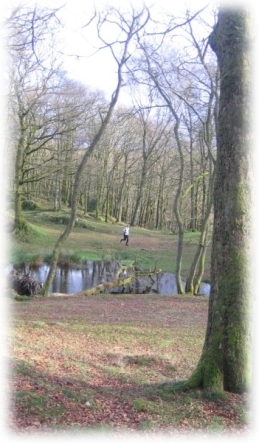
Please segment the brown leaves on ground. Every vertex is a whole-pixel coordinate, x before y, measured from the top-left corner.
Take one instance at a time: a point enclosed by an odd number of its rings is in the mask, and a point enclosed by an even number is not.
[[[11,302],[10,333],[11,370],[10,374],[11,402],[9,427],[17,432],[89,429],[140,432],[173,432],[180,431],[211,432],[244,432],[248,427],[249,407],[246,396],[208,391],[172,392],[172,383],[188,378],[197,365],[203,343],[207,319],[208,299],[200,297],[183,297],[143,295],[98,295],[90,298],[70,297],[36,298],[28,302]]]

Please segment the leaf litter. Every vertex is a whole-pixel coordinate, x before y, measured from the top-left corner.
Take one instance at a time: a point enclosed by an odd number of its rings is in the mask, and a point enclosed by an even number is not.
[[[86,298],[74,297],[63,297],[33,298],[31,302],[18,303],[10,300],[11,314],[9,323],[10,357],[10,368],[9,375],[10,397],[9,428],[18,433],[80,429],[108,429],[117,432],[121,430],[150,433],[161,431],[169,433],[182,432],[244,433],[250,429],[251,411],[248,395],[244,395],[197,390],[186,392],[172,392],[170,384],[188,378],[197,365],[203,344],[207,319],[208,299],[204,297],[185,297],[131,294],[127,295],[98,295]]]

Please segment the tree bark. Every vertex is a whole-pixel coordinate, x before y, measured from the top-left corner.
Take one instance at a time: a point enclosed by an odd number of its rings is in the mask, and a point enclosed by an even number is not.
[[[249,119],[250,100],[251,64],[249,46],[248,12],[244,9],[220,8],[218,22],[209,40],[210,44],[218,59],[220,71],[220,97],[218,121],[216,179],[214,190],[214,222],[211,273],[211,291],[206,336],[202,354],[196,369],[187,382],[188,387],[203,387],[220,388],[231,392],[242,393],[250,390],[251,376],[251,274],[252,227],[251,213],[252,157],[251,153]]]

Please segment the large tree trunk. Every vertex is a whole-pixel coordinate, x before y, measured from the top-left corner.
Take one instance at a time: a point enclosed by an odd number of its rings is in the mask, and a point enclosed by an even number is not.
[[[251,63],[249,52],[248,13],[244,10],[223,8],[219,10],[218,23],[210,37],[210,44],[218,58],[221,78],[220,91],[220,101],[218,121],[218,146],[215,187],[214,192],[214,226],[212,252],[211,279],[212,283],[206,335],[203,351],[197,368],[186,384],[190,387],[203,387],[222,388],[231,392],[241,393],[249,390],[251,379],[251,258],[252,233],[251,210],[251,190],[252,174],[249,118],[250,101],[249,88],[251,80],[249,71]]]

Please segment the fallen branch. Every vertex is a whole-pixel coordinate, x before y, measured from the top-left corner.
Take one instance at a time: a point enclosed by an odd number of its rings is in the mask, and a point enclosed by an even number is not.
[[[64,295],[64,296],[68,295],[73,296],[89,296],[101,293],[109,289],[118,287],[122,287],[124,288],[132,283],[134,279],[138,279],[142,277],[150,277],[153,285],[154,281],[152,276],[161,273],[162,271],[161,269],[152,271],[143,271],[135,270],[135,264],[125,266],[121,266],[117,271],[115,275],[115,279],[111,282],[104,282],[97,285],[91,288],[84,290],[80,292],[70,294],[54,293],[50,294],[50,296],[60,296]],[[126,272],[126,275],[129,271],[133,273],[122,278],[119,278],[121,274],[125,275]]]

